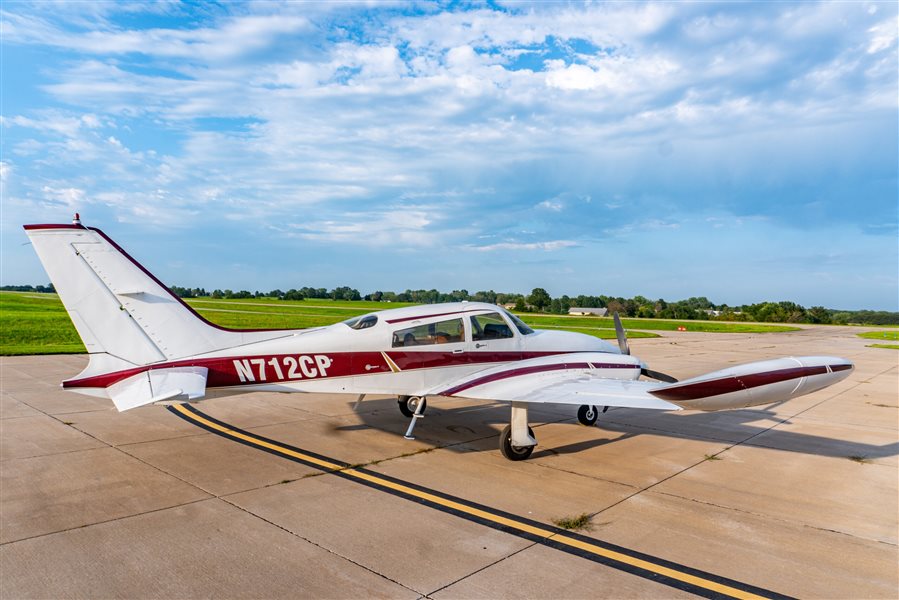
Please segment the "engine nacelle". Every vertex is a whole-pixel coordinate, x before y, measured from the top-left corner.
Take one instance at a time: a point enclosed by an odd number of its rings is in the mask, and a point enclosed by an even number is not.
[[[677,405],[685,409],[709,411],[741,408],[784,401],[822,389],[847,377],[855,366],[844,358],[813,356],[781,358],[739,365],[703,375],[650,391],[652,395]]]

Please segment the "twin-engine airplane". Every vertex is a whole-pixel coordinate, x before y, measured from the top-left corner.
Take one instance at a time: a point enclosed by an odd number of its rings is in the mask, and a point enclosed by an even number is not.
[[[466,302],[391,309],[355,317],[327,327],[298,330],[229,330],[207,322],[100,230],[82,226],[77,216],[73,224],[43,224],[24,227],[89,353],[89,365],[80,375],[61,384],[67,390],[111,399],[119,411],[151,404],[170,404],[256,391],[326,393],[397,395],[401,413],[411,419],[405,436],[410,438],[417,419],[424,415],[427,397],[438,396],[511,402],[511,419],[500,435],[500,451],[510,461],[529,458],[537,442],[527,420],[530,403],[578,405],[578,420],[585,425],[595,424],[599,407],[625,407],[664,410],[696,409],[706,411],[741,408],[784,401],[831,385],[850,375],[854,365],[843,358],[819,356],[781,358],[736,366],[682,381],[648,369],[643,362],[629,354],[626,338],[616,314],[619,347],[587,335],[569,332],[534,330],[503,308],[484,303]],[[656,381],[638,380],[643,375]]]

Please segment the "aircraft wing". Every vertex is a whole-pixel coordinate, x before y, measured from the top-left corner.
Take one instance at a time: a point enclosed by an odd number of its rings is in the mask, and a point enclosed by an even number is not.
[[[811,356],[779,358],[738,365],[678,382],[666,383],[636,380],[643,365],[632,356],[600,353],[575,353],[537,358],[498,366],[473,374],[441,389],[432,390],[428,394],[478,399],[655,409],[664,410],[696,409],[707,411],[742,408],[783,401],[819,390],[844,379],[853,371],[855,365],[843,358],[826,356]]]
[[[664,410],[680,410],[679,406],[651,395],[649,391],[666,387],[667,384],[631,379],[640,372],[641,364],[631,356],[596,353],[576,353],[527,360],[490,368],[461,379],[457,382],[431,390],[428,394],[463,398],[520,402],[625,407]]]

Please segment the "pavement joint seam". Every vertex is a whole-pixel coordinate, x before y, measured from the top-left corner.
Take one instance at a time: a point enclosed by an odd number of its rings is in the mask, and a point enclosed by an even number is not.
[[[309,543],[362,568],[378,576],[416,593],[420,592],[391,579],[380,573],[326,548],[258,515],[235,504],[223,496],[206,489],[200,485],[189,481],[156,465],[150,463],[128,452],[123,448],[108,444],[101,440],[97,440],[115,449],[137,461],[179,481],[208,495],[209,497],[156,510],[142,512],[109,520],[104,522],[113,522],[150,513],[215,499],[219,500],[261,521],[271,525]],[[101,523],[93,523],[74,528],[78,529],[100,524]],[[258,487],[234,493],[241,493],[255,490],[265,486]],[[96,440],[91,434],[84,432],[88,436]],[[205,433],[201,435],[213,435]]]
[[[574,475],[588,479],[622,486],[633,489],[640,489],[639,486],[623,482],[605,478],[595,475],[585,473],[581,473],[567,469],[554,465],[550,465],[539,462],[534,462],[533,464],[538,467],[551,469],[558,472]]]
[[[23,542],[49,537],[74,531],[131,519],[155,513],[175,509],[215,499],[211,496],[207,497],[171,505],[133,513],[105,520],[64,528],[58,530],[0,543],[0,547],[9,546]]]
[[[776,515],[772,515],[754,512],[740,508],[723,505],[696,498],[692,498],[666,491],[653,490],[649,493],[662,495],[686,501],[704,505],[761,518],[799,526],[815,530],[842,535],[862,541],[886,544],[887,546],[897,547],[897,544],[882,540],[860,536],[844,531],[817,526],[812,524],[791,520],[782,518]]]
[[[543,545],[536,542],[531,542],[531,543],[505,556],[499,558],[494,561],[467,574],[435,590],[431,591],[428,595],[429,597],[453,586],[480,573],[517,555],[536,546],[541,546]]]
[[[375,575],[402,587],[417,594],[422,595],[421,592],[389,577],[336,551],[322,545],[262,516],[233,502],[224,496],[215,496],[221,501],[252,517],[283,531],[288,534],[339,558],[357,566]]]
[[[783,418],[769,427],[762,430],[742,441],[734,443],[711,456],[717,456],[737,446],[746,444],[750,440],[774,429],[793,418],[817,407],[824,403],[858,387],[859,383],[824,399],[790,416]],[[692,465],[686,467],[625,497],[594,513],[591,513],[591,518],[609,510],[635,497],[640,494],[648,491],[671,479],[684,473],[709,460],[705,458]],[[750,444],[751,447],[757,447]]]
[[[533,521],[500,513],[497,519],[485,519],[491,508],[471,505],[471,511],[464,511],[464,500],[406,482],[381,478],[373,471],[353,467],[341,461],[318,455],[264,438],[255,438],[252,433],[234,428],[188,405],[183,404],[170,407],[170,411],[203,428],[227,438],[301,463],[313,465],[327,473],[350,479],[413,501],[412,495],[437,509],[459,516],[465,513],[482,523],[493,522],[493,528],[512,533],[508,528],[518,529],[518,536],[540,542],[555,548],[570,548],[569,553],[586,557],[589,552],[596,561],[675,588],[688,590],[706,597],[731,596],[737,597],[767,595],[782,596],[774,592],[673,563],[665,559],[641,554],[627,554],[627,550],[616,546],[603,547],[601,541],[588,538],[582,539],[579,535]],[[521,527],[514,527],[514,518],[520,519]]]

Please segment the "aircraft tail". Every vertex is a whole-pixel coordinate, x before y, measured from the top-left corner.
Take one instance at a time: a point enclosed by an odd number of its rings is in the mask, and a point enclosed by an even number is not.
[[[207,322],[100,230],[82,226],[77,219],[73,224],[51,225],[24,225],[25,230],[91,357],[91,364],[82,375],[94,375],[133,366],[140,366],[180,359],[279,336],[271,331],[245,331],[224,329]]]

